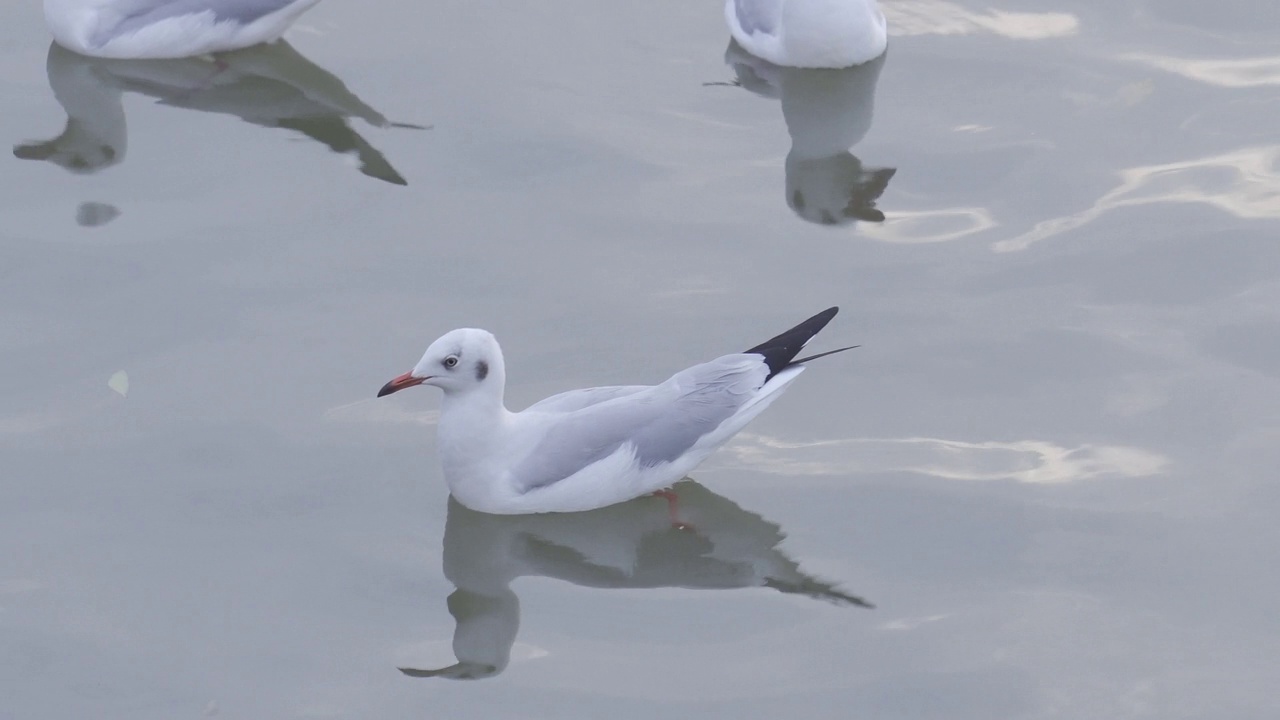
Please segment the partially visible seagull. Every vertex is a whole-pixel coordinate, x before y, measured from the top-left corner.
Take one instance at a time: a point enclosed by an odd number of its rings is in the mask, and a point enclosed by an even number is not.
[[[186,57],[233,50],[276,40],[304,12],[320,0],[43,0],[46,22],[56,41],[68,49],[89,56],[123,59]]]
[[[726,0],[725,15],[733,38],[750,53],[777,65],[812,68],[842,68],[864,63],[882,54],[887,46],[887,24],[876,0]]]
[[[574,390],[547,398],[517,414],[504,407],[505,369],[501,350],[493,335],[481,329],[455,329],[432,343],[414,369],[387,382],[377,395],[381,397],[419,384],[435,385],[444,391],[437,432],[444,476],[454,498],[471,509],[498,514],[580,511],[603,507],[661,490],[683,477],[767,407],[804,370],[805,362],[851,348],[844,348],[797,359],[799,352],[839,311],[833,306],[779,335],[744,352],[728,355],[688,368],[655,386],[617,386]]]

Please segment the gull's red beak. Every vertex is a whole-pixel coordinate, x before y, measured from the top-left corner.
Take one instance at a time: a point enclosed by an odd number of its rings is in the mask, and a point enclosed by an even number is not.
[[[393,379],[385,384],[378,393],[376,397],[382,397],[407,388],[422,384],[427,378],[414,377],[411,373],[405,373]]]

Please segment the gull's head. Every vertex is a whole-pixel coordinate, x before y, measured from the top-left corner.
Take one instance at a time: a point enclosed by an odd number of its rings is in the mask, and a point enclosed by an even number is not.
[[[447,394],[465,393],[502,383],[502,356],[497,341],[491,333],[480,329],[465,328],[451,331],[431,344],[413,370],[397,377],[385,384],[378,393],[380,397],[417,385],[431,385],[441,388]]]

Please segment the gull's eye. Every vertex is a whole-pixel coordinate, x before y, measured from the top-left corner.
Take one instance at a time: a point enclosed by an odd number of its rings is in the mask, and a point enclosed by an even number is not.
[[[456,367],[459,361],[457,357],[452,355],[445,358],[443,362],[444,367],[450,369]]]

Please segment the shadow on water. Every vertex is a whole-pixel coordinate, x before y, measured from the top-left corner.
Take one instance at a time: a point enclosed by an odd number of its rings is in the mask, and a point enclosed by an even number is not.
[[[122,94],[132,92],[155,98],[160,104],[204,112],[232,115],[258,126],[294,130],[338,152],[355,156],[361,174],[393,184],[406,186],[407,182],[385,157],[352,127],[349,120],[356,117],[376,127],[426,128],[390,121],[351,92],[340,79],[311,62],[283,40],[216,56],[170,60],[115,60],[84,57],[52,43],[45,64],[51,89],[68,116],[63,132],[48,140],[15,145],[13,152],[17,158],[51,162],[77,174],[95,173],[124,161],[129,140]]]
[[[494,515],[472,511],[450,498],[443,547],[443,573],[458,588],[448,597],[448,610],[457,623],[452,644],[457,663],[438,669],[400,668],[408,676],[474,679],[496,676],[507,667],[520,623],[519,599],[509,585],[520,576],[550,577],[591,588],[680,588],[704,590],[762,587],[846,606],[873,608],[871,604],[801,570],[798,563],[777,548],[785,536],[777,525],[688,479],[675,485],[679,522],[675,522],[662,498],[646,497],[592,511],[527,515]]]
[[[868,133],[873,120],[875,90],[887,53],[861,65],[837,70],[782,67],[751,55],[731,40],[725,54],[725,62],[734,69],[737,78],[731,84],[766,98],[779,99],[792,144],[785,162],[785,196],[788,206],[802,219],[818,224],[841,227],[858,221],[883,222],[885,214],[875,206],[896,172],[896,168],[868,168],[850,150]]]

